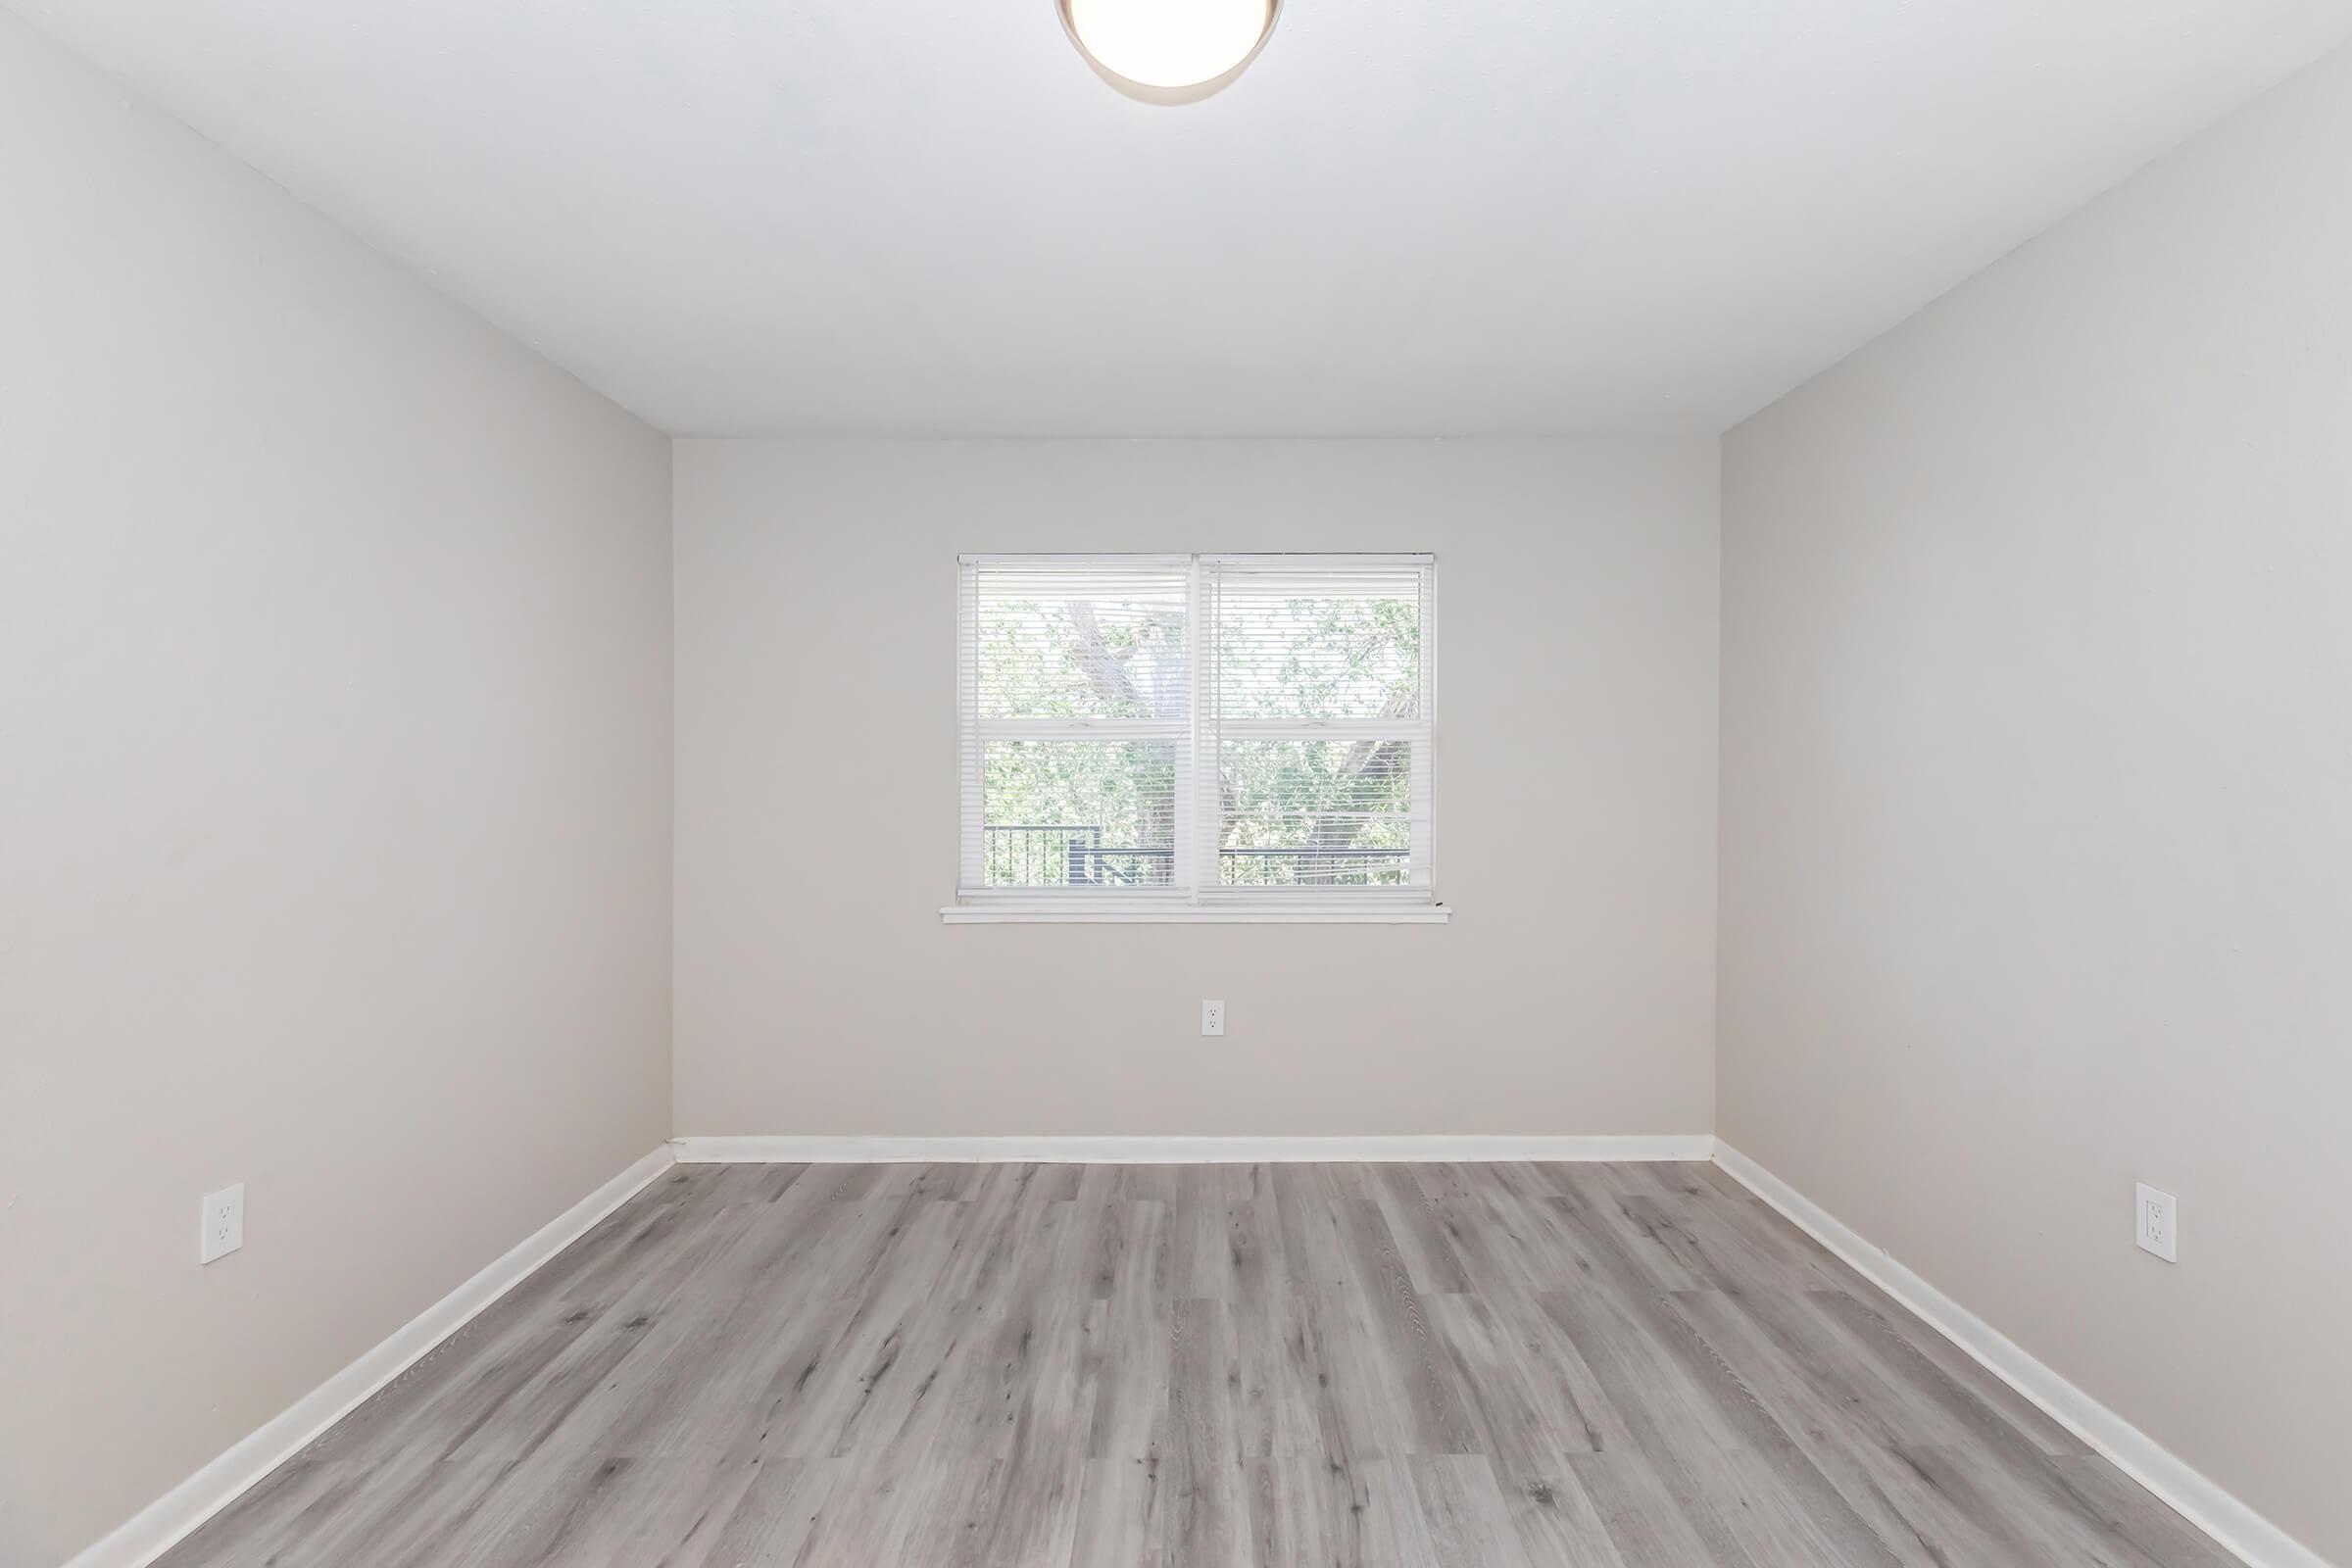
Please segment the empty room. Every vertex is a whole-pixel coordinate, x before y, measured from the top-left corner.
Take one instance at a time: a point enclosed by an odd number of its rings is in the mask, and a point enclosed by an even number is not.
[[[0,0],[0,1568],[2352,1568],[2352,0]]]

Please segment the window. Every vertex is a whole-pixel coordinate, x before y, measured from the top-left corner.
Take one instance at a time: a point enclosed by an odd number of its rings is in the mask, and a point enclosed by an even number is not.
[[[1429,556],[979,556],[960,560],[957,620],[961,866],[952,919],[1256,919],[1442,920],[1433,874],[1433,563]]]

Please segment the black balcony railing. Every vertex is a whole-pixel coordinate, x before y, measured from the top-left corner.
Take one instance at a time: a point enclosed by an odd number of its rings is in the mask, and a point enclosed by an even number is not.
[[[1174,851],[1168,847],[1104,846],[1101,826],[1029,824],[984,827],[985,886],[1054,886],[1165,887],[1174,881]],[[1402,885],[1408,872],[1409,850],[1339,847],[1220,849],[1220,883],[1230,886],[1354,886]]]
[[[1343,847],[1319,849],[1220,849],[1220,883],[1229,886],[1375,886],[1404,885],[1408,874],[1409,849],[1367,849]]]
[[[1172,848],[1104,847],[1101,826],[1033,824],[985,827],[984,832],[986,886],[1168,886],[1173,878]]]

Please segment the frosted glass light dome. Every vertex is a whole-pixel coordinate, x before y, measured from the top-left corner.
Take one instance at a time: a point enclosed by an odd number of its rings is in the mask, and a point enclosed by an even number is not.
[[[1125,81],[1155,90],[1195,88],[1218,81],[1248,62],[1266,36],[1274,20],[1275,0],[1059,0],[1075,42],[1103,71]]]

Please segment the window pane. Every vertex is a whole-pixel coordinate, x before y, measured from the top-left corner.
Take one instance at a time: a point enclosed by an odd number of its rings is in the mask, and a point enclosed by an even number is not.
[[[1052,574],[990,572],[980,579],[977,633],[979,714],[984,718],[1105,717],[1179,720],[1186,716],[1185,589],[1182,578],[1059,582]]]
[[[1220,784],[1224,824],[1219,851],[1219,882],[1228,886],[1400,886],[1410,881],[1412,743],[1400,740],[1330,741],[1227,741],[1220,749]]]
[[[1219,702],[1223,718],[1368,718],[1416,716],[1420,670],[1419,580],[1417,574],[1365,573],[1354,582],[1326,576],[1287,582],[1278,577],[1230,576],[1219,584],[1216,622]]]
[[[982,748],[984,885],[994,887],[1052,886],[1166,887],[1173,882],[1177,743],[1154,741],[990,741]]]

